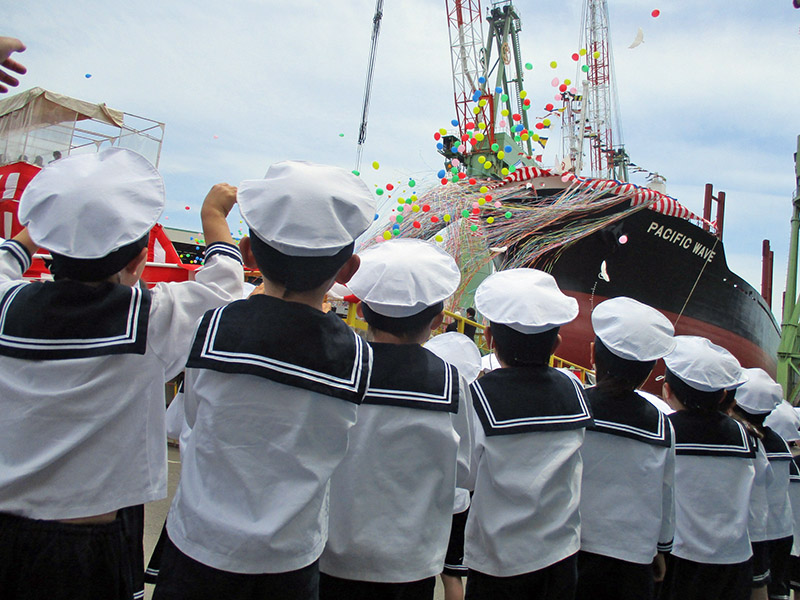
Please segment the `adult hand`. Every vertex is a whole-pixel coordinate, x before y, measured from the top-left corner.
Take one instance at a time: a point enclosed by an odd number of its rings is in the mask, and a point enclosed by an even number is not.
[[[0,66],[5,68],[0,70],[0,93],[6,93],[8,89],[6,85],[14,87],[19,84],[19,80],[8,73],[4,69],[9,70],[22,75],[27,72],[27,67],[9,57],[15,52],[23,52],[26,48],[24,44],[18,39],[9,37],[0,36]]]

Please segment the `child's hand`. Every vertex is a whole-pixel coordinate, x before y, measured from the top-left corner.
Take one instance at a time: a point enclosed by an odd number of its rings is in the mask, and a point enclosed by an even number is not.
[[[201,216],[205,241],[207,245],[217,242],[222,242],[233,244],[233,241],[226,218],[236,202],[237,188],[226,183],[220,183],[213,186],[205,198],[201,211]]]

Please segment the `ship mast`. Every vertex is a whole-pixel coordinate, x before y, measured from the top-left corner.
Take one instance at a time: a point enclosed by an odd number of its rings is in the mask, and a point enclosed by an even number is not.
[[[610,40],[607,0],[584,0],[580,47],[586,50],[581,70],[586,73],[587,78],[583,83],[580,95],[565,92],[562,97],[565,107],[564,117],[563,150],[575,166],[577,174],[581,171],[584,151],[588,148],[590,172],[591,177],[628,181],[627,167],[629,160],[624,148],[613,64],[613,57]]]

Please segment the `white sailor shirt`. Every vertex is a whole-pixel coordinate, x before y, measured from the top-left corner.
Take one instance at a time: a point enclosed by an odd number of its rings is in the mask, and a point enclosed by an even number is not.
[[[798,467],[798,457],[794,457],[790,465],[790,476],[789,493],[793,515],[794,534],[793,535],[793,545],[791,553],[794,556],[800,556],[800,467]]]
[[[773,472],[766,454],[762,440],[755,439],[756,449],[756,456],[754,460],[755,473],[750,502],[748,528],[749,535],[751,542],[762,542],[768,540],[767,527],[769,512],[769,505],[767,495],[767,486],[774,478]]]
[[[750,498],[755,472],[755,443],[743,425],[721,413],[708,411],[690,411],[682,410],[669,415],[676,437],[675,497],[676,509],[675,536],[672,554],[683,559],[706,564],[736,564],[748,560],[752,554],[748,530]]]
[[[785,538],[793,536],[793,517],[789,494],[790,464],[792,460],[792,453],[784,439],[766,425],[763,429],[764,433],[764,444],[767,457],[774,476],[766,490],[769,507],[769,514],[767,524],[767,539],[772,540]]]
[[[0,246],[0,493],[0,511],[35,519],[51,520],[87,517],[163,498],[167,495],[164,382],[178,374],[186,362],[196,321],[207,310],[241,296],[243,274],[240,253],[236,247],[225,243],[211,244],[206,251],[205,266],[196,272],[196,281],[157,284],[152,290],[107,283],[94,287],[73,281],[25,282],[20,279],[31,263],[24,246],[12,240]]]
[[[328,481],[346,453],[349,431],[356,421],[358,407],[368,386],[372,359],[371,348],[333,313],[325,313],[305,305],[258,294],[206,314],[200,324],[187,365],[184,387],[185,418],[191,430],[185,443],[180,481],[167,521],[168,536],[185,555],[212,567],[234,573],[275,573],[297,570],[312,563],[320,556],[328,536]]]
[[[635,391],[610,397],[597,387],[585,390],[595,423],[587,431],[582,449],[583,469],[580,509],[581,515],[581,550],[639,564],[650,564],[657,553],[671,551],[674,531],[674,500],[673,493],[675,453],[673,432],[667,416]]]
[[[374,362],[370,385],[358,414],[358,422],[350,433],[350,444],[346,456],[331,478],[329,539],[320,560],[320,571],[342,579],[396,583],[416,581],[442,573],[449,538],[456,486],[467,484],[471,448],[469,421],[470,401],[468,384],[454,367],[420,345],[372,343]]]
[[[549,367],[515,368],[495,369],[471,385],[475,413],[471,475],[474,492],[466,527],[464,564],[469,568],[492,576],[506,577],[540,570],[576,553],[580,544],[580,520],[579,507],[582,464],[580,451],[586,427],[593,421],[580,382],[573,376]]]

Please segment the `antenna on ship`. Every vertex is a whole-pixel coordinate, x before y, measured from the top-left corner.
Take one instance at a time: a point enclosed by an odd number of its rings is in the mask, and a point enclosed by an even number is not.
[[[359,172],[363,149],[366,138],[371,88],[374,71],[376,53],[381,21],[383,13],[383,0],[377,0],[375,12],[373,19],[373,26],[368,67],[367,71],[362,108],[362,117],[359,132],[355,170]]]
[[[629,158],[624,148],[610,39],[607,0],[584,0],[580,42],[580,48],[584,49],[581,71],[585,73],[587,78],[583,83],[581,94],[563,93],[565,125],[562,131],[562,151],[575,166],[575,172],[580,174],[583,164],[585,151],[588,146],[590,173],[592,177],[628,181],[628,170]]]

